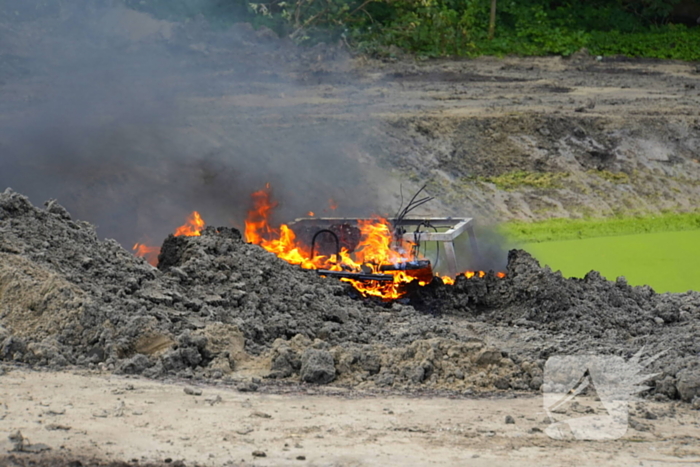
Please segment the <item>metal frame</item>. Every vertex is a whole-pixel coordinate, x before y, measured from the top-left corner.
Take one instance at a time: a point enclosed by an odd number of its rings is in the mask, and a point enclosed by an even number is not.
[[[419,225],[423,222],[428,221],[435,227],[449,227],[446,232],[405,232],[402,238],[406,241],[417,243],[424,241],[434,241],[443,243],[448,266],[449,275],[454,278],[459,273],[454,245],[454,240],[466,231],[468,235],[471,249],[474,255],[478,257],[478,248],[473,228],[474,221],[473,218],[462,218],[458,219],[450,218],[425,218],[421,219],[405,219],[398,225]]]
[[[473,229],[474,223],[474,218],[439,218],[425,217],[423,218],[404,218],[397,225],[402,226],[418,226],[426,221],[436,228],[448,228],[446,232],[406,232],[403,236],[403,240],[413,243],[425,241],[432,241],[441,242],[444,246],[449,275],[454,278],[459,273],[454,245],[454,241],[461,235],[466,232],[468,236],[472,253],[478,257],[479,253],[475,234]],[[369,218],[325,218],[298,218],[289,224],[291,226],[295,224],[310,223],[320,227],[326,227],[338,223],[350,223],[355,224],[360,220],[373,220]],[[394,225],[397,219],[386,219]]]

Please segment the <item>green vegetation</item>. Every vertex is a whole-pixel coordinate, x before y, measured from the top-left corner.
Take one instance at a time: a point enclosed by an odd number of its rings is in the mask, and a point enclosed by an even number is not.
[[[342,40],[357,50],[385,56],[393,54],[392,46],[426,57],[496,55],[569,55],[585,47],[594,55],[625,55],[634,57],[671,58],[685,60],[700,60],[700,28],[668,23],[671,13],[680,0],[594,0],[585,2],[570,0],[517,0],[497,2],[495,37],[489,38],[489,27],[491,0],[266,0],[251,2],[247,0],[122,0],[127,6],[173,20],[188,20],[200,15],[224,26],[240,21],[250,21],[256,26],[266,26],[301,43]]]
[[[608,236],[614,236],[649,233],[687,231],[700,229],[700,211],[691,213],[667,213],[654,216],[640,217],[621,217],[597,219],[553,219],[537,222],[509,222],[501,226],[502,233],[514,243],[532,243],[571,240]]]
[[[591,270],[599,271],[605,277],[611,280],[623,275],[631,285],[650,285],[658,292],[684,292],[688,290],[700,290],[700,231],[700,212],[688,213],[668,213],[655,216],[600,219],[552,219],[533,223],[513,222],[502,225],[500,230],[509,244],[527,250],[543,265],[547,265],[554,270],[559,270],[567,277],[582,277]]]
[[[697,266],[700,262],[700,230],[652,233],[530,244],[523,247],[542,263],[555,270],[559,270],[567,277],[582,277],[591,270],[597,270],[610,281],[623,275],[630,285],[650,285],[656,292],[684,292],[690,290],[700,290],[700,270]]]
[[[511,190],[524,187],[538,188],[543,189],[560,188],[562,179],[567,177],[568,173],[546,173],[522,171],[513,171],[497,176],[480,178],[481,181],[495,184],[498,188],[506,190]]]
[[[606,180],[612,183],[619,184],[626,184],[630,182],[630,176],[623,172],[619,172],[615,173],[605,170],[597,171],[599,170],[591,170],[587,173],[597,176]]]

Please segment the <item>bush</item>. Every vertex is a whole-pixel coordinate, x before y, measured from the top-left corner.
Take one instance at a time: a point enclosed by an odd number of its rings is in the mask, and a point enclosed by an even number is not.
[[[182,20],[202,15],[214,22],[228,24],[238,21],[248,21],[258,26],[264,25],[301,43],[342,40],[360,51],[380,53],[391,45],[422,56],[533,55],[569,55],[583,47],[598,55],[625,55],[635,57],[670,58],[685,60],[700,60],[700,28],[666,24],[666,19],[679,0],[593,0],[585,2],[577,0],[515,0],[498,2],[496,37],[489,41],[488,28],[491,0],[276,0],[253,2],[246,0],[121,0],[128,6],[173,20]]]

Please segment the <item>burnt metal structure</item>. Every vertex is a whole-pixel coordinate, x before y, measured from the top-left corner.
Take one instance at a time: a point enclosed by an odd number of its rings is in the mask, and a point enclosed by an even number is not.
[[[472,253],[477,258],[479,254],[477,242],[474,230],[474,218],[433,217],[413,218],[400,217],[393,219],[387,219],[393,226],[395,239],[401,238],[405,241],[414,245],[419,245],[425,242],[437,242],[444,247],[448,273],[453,278],[459,273],[454,244],[455,240],[462,235],[467,235]],[[304,232],[311,235],[311,242],[314,246],[320,234],[327,233],[333,240],[332,245],[339,249],[339,243],[337,234],[338,226],[342,226],[346,230],[351,227],[356,227],[359,221],[369,221],[373,219],[343,218],[298,218],[289,224],[290,228],[298,233]],[[420,230],[424,227],[430,228],[434,231]],[[338,275],[331,272],[327,275]],[[397,264],[397,269],[401,268]]]

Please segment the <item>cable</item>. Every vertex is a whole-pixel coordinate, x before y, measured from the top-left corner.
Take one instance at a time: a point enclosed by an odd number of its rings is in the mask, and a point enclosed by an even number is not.
[[[414,232],[414,250],[420,255],[420,235],[421,231],[420,230],[421,226],[425,226],[427,228],[432,228],[436,233],[440,231],[428,221],[422,221],[416,228]],[[440,242],[436,240],[436,254],[435,261],[430,263],[435,270],[439,264],[440,258]],[[423,242],[424,256],[427,256],[427,242]],[[417,256],[414,252],[414,259],[417,259]]]
[[[405,231],[400,230],[401,225],[407,214],[422,205],[434,199],[430,195],[417,200],[415,199],[424,191],[427,186],[427,184],[421,187],[412,197],[403,209],[399,208],[399,212],[394,220],[394,240],[397,247],[400,245],[400,239]],[[401,206],[403,206],[403,194],[402,197],[402,201]]]

